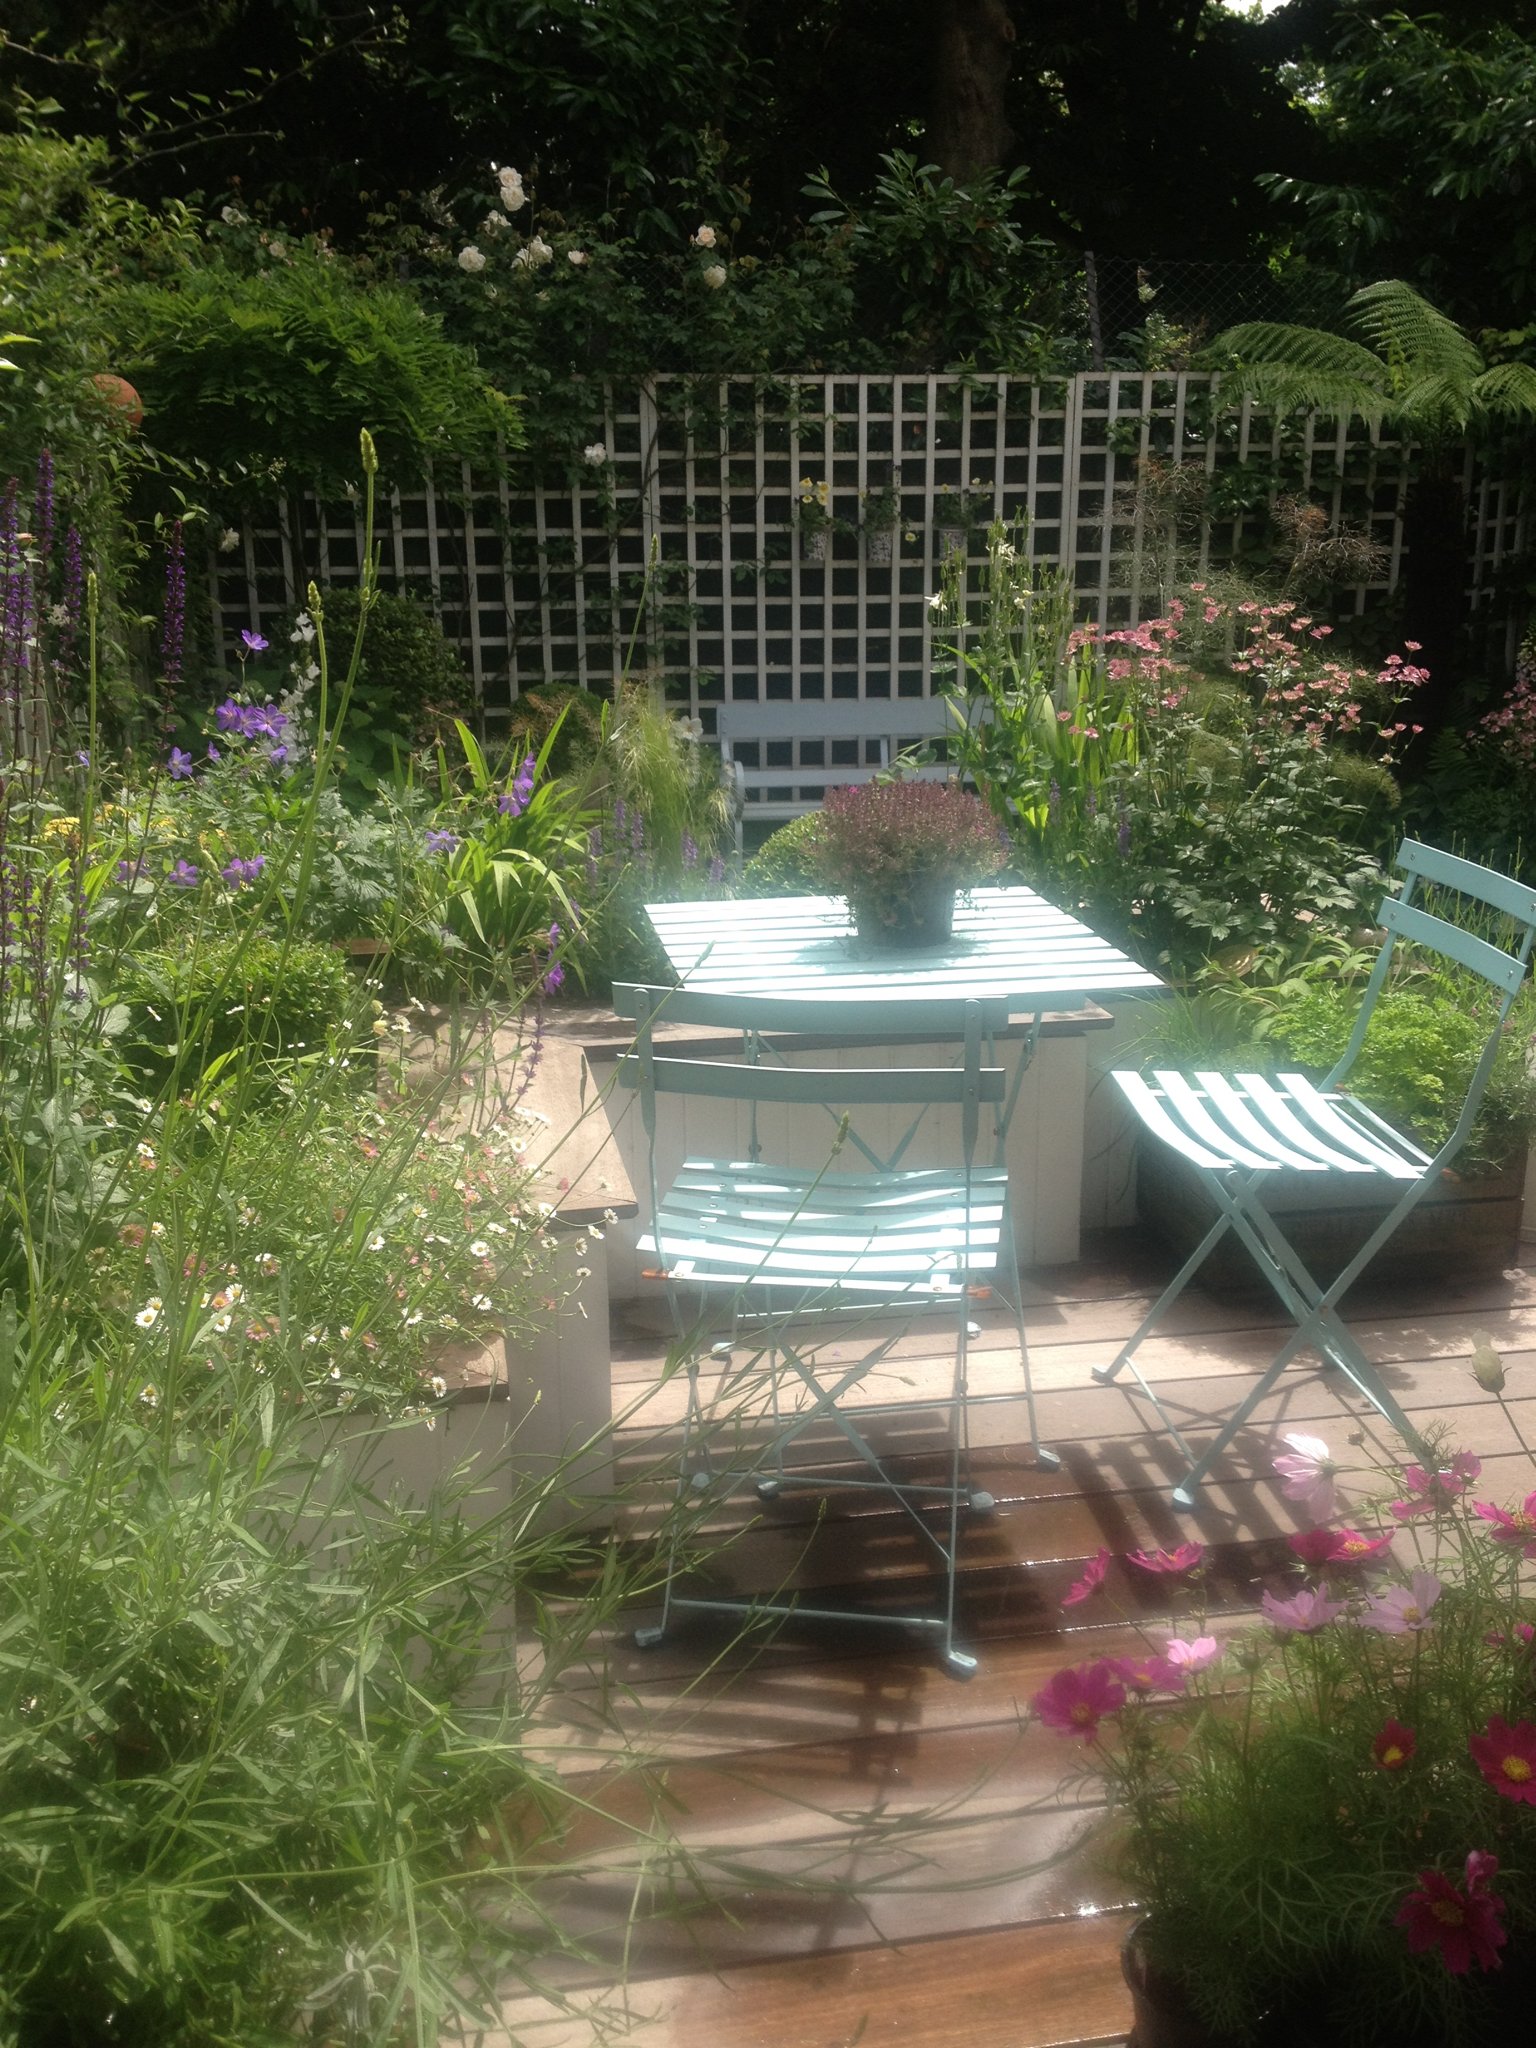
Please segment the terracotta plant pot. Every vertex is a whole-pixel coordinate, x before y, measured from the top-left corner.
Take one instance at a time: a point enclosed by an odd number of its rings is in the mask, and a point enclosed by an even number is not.
[[[942,946],[952,938],[956,893],[953,885],[935,885],[925,889],[915,889],[908,900],[894,907],[884,900],[851,901],[858,938],[864,945],[883,950],[917,950]]]

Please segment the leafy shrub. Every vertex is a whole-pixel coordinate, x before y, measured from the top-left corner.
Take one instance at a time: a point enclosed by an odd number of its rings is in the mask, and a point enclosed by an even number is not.
[[[380,591],[370,605],[366,632],[348,704],[342,740],[346,781],[362,792],[372,792],[413,751],[446,735],[454,718],[468,713],[473,704],[473,683],[458,654],[445,635],[429,604],[413,591]],[[337,587],[323,593],[324,628],[330,647],[349,649],[357,630],[361,600],[356,588]],[[301,635],[309,622],[307,611],[298,612],[290,629]]]
[[[820,810],[808,812],[778,827],[744,863],[739,891],[746,896],[756,897],[816,893],[821,889],[820,851],[825,834],[824,816]]]
[[[510,744],[514,750],[538,755],[553,731],[557,735],[548,757],[548,768],[556,775],[579,775],[589,770],[601,749],[604,731],[604,701],[578,685],[548,683],[520,693],[512,708]]]
[[[144,396],[146,436],[163,452],[207,470],[259,500],[279,481],[335,493],[359,482],[358,422],[369,420],[385,472],[409,483],[436,461],[464,458],[490,469],[498,462],[497,435],[514,429],[514,409],[491,393],[468,349],[448,340],[412,295],[393,285],[363,286],[344,265],[301,248],[255,275],[222,265],[187,271],[171,284],[147,283],[124,289],[118,308],[125,372]]]
[[[116,992],[132,1019],[124,1033],[124,1049],[150,1072],[167,1071],[180,1057],[180,1070],[187,1079],[240,1050],[249,1050],[268,1062],[323,1045],[344,1026],[354,992],[345,964],[333,947],[301,940],[285,942],[258,933],[207,936],[197,941],[124,958]]]

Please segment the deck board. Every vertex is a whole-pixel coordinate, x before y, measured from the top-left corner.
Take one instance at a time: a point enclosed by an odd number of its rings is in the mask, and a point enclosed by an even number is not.
[[[895,1628],[792,1624],[742,1641],[708,1618],[683,1618],[660,1649],[639,1652],[626,1630],[608,1636],[545,1704],[529,1739],[583,1807],[579,1821],[532,1851],[552,1863],[547,1906],[587,1943],[587,1961],[561,1976],[573,2009],[514,1994],[483,2048],[525,2041],[547,2048],[825,2048],[895,2037],[914,2048],[1096,2048],[1122,2040],[1130,2017],[1115,1958],[1130,1906],[1093,1831],[1096,1791],[1087,1781],[1061,1793],[1075,1747],[1026,1722],[1028,1698],[1059,1666],[1163,1637],[1170,1589],[1117,1559],[1093,1604],[1063,1611],[1061,1598],[1092,1553],[1202,1537],[1213,1546],[1204,1600],[1218,1632],[1249,1622],[1263,1590],[1295,1576],[1286,1535],[1304,1524],[1267,1472],[1282,1429],[1312,1429],[1346,1459],[1367,1411],[1337,1374],[1300,1360],[1228,1452],[1199,1511],[1178,1513],[1166,1496],[1177,1467],[1133,1395],[1089,1380],[1144,1314],[1164,1262],[1141,1245],[1107,1239],[1079,1266],[1033,1280],[1028,1320],[1043,1434],[1064,1458],[1055,1474],[1029,1459],[1020,1400],[978,1410],[976,1471],[1000,1505],[966,1527],[960,1607],[981,1667],[966,1685],[946,1677],[926,1647]],[[1536,1430],[1536,1272],[1531,1261],[1500,1277],[1431,1288],[1402,1283],[1361,1296],[1349,1324],[1410,1414],[1484,1457],[1480,1497],[1525,1493]],[[754,1498],[710,1502],[702,1519],[725,1546],[709,1569],[752,1591],[789,1579],[876,1605],[909,1602],[925,1577],[921,1548],[871,1496],[835,1495],[810,1550],[812,1503],[791,1492],[766,1511]],[[1191,1290],[1145,1355],[1145,1370],[1197,1442],[1248,1388],[1281,1334],[1262,1299],[1211,1299]],[[668,1342],[653,1302],[614,1329],[621,1541],[649,1541],[670,1486],[681,1382],[658,1389]],[[908,1477],[939,1469],[948,1363],[932,1326],[908,1338],[891,1365],[932,1412],[870,1426]],[[982,1304],[973,1375],[1002,1388],[1019,1369],[1005,1318]],[[641,1843],[668,1834],[697,1860],[698,1880],[643,1881]],[[1502,1402],[1478,1387],[1468,1368],[1473,1329],[1491,1332],[1510,1379]],[[628,2019],[604,2032],[590,2006],[627,1999]]]

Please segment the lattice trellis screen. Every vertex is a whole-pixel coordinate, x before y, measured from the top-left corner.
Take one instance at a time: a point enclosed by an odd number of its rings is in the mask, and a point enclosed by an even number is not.
[[[395,496],[379,516],[384,581],[428,593],[466,659],[493,724],[523,688],[564,679],[606,692],[626,664],[663,673],[670,694],[706,719],[723,699],[886,699],[927,695],[933,672],[930,597],[953,548],[979,559],[989,521],[1027,516],[1029,553],[1070,570],[1087,615],[1104,623],[1136,618],[1160,605],[1165,558],[1154,494],[1130,488],[1148,459],[1205,472],[1196,547],[1202,565],[1229,558],[1255,537],[1266,497],[1291,489],[1370,529],[1383,548],[1384,574],[1354,593],[1360,611],[1395,584],[1400,562],[1404,453],[1359,420],[1320,426],[1216,412],[1203,375],[1104,372],[1044,386],[987,376],[796,377],[767,383],[658,377],[631,388],[594,389],[593,436],[605,453],[570,482],[515,490],[464,477]],[[356,580],[362,542],[357,506],[287,505],[273,528],[245,533],[238,553],[209,560],[216,628],[228,644],[245,625],[277,626],[311,576],[323,584]],[[1475,477],[1468,457],[1474,533],[1469,595],[1485,602],[1502,559],[1523,543],[1525,516],[1512,488]]]

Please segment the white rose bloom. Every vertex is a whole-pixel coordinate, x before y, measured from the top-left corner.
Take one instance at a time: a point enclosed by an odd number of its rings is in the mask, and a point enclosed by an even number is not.
[[[586,445],[583,452],[586,463],[591,466],[600,466],[606,462],[607,458],[606,444],[601,441]]]
[[[554,257],[553,247],[536,234],[530,241],[527,252],[530,265],[540,267],[549,263]]]
[[[712,249],[716,246],[717,239],[715,230],[711,226],[701,225],[692,238],[693,244],[699,248]]]
[[[503,213],[492,211],[481,221],[480,230],[483,234],[493,238],[507,229],[508,223]]]
[[[567,251],[567,260],[574,267],[581,267],[586,265],[589,259],[585,251],[577,249]]]
[[[727,272],[724,266],[715,264],[705,268],[702,273],[703,280],[707,287],[714,291],[723,287],[727,279]]]
[[[239,547],[241,538],[239,530],[229,526],[223,530],[220,536],[218,547],[220,553],[231,553]]]
[[[237,207],[233,205],[226,205],[221,210],[221,218],[224,224],[231,226],[243,225],[247,223],[248,217]]]
[[[479,248],[472,244],[461,249],[457,259],[459,267],[466,272],[473,274],[484,270],[487,258]]]
[[[521,210],[526,203],[526,193],[519,173],[509,168],[503,168],[498,174],[500,203],[506,213],[513,214]]]

